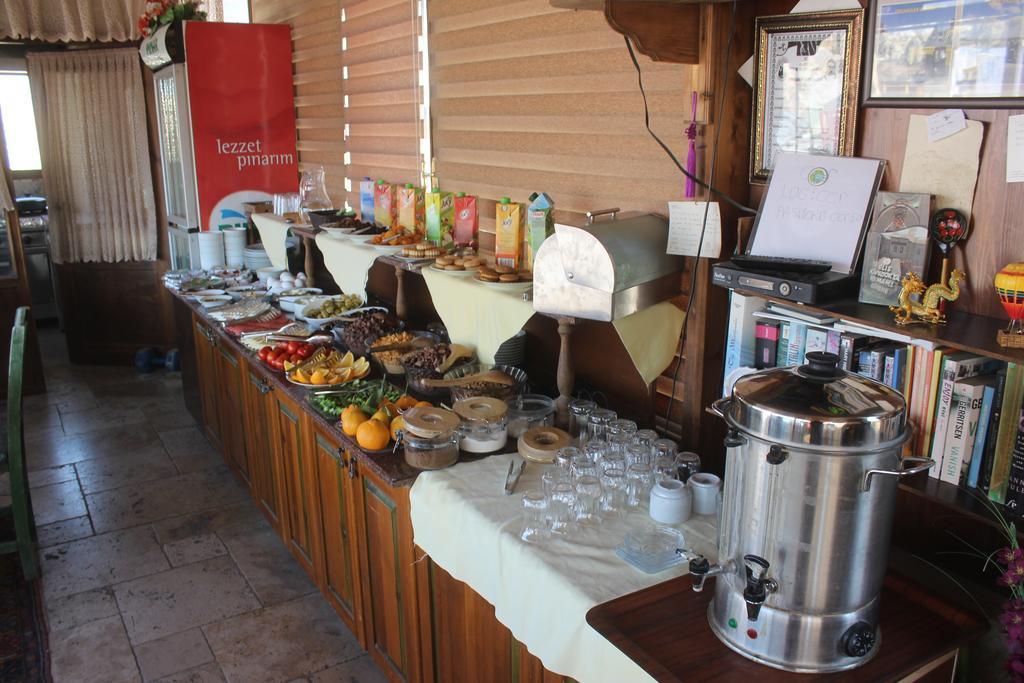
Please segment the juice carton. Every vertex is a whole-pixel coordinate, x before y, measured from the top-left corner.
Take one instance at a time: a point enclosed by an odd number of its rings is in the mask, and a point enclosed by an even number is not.
[[[423,231],[425,221],[424,196],[422,188],[416,188],[410,182],[398,190],[398,224],[407,231]]]
[[[476,241],[478,228],[477,198],[473,196],[468,196],[463,192],[459,192],[454,199],[454,240],[457,245],[466,246]]]
[[[369,177],[365,177],[360,183],[360,219],[365,222],[373,222],[375,218],[374,199],[374,181]]]
[[[432,244],[446,246],[451,244],[453,240],[452,236],[454,220],[454,198],[452,193],[434,190],[426,195],[426,240]]]
[[[511,202],[510,198],[504,196],[496,206],[496,236],[495,259],[497,264],[518,269],[521,255],[522,228],[521,223],[521,206],[517,203]]]
[[[374,189],[374,216],[375,222],[389,229],[394,224],[397,217],[397,205],[395,189],[393,185],[387,183],[383,180],[377,180]]]
[[[531,270],[534,259],[543,241],[554,232],[554,226],[552,214],[554,202],[546,193],[533,193],[530,197],[531,202],[527,209],[527,229],[526,234],[527,250],[527,263]]]

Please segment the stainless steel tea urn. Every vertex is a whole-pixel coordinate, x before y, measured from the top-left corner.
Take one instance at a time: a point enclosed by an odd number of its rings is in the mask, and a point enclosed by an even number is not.
[[[765,370],[738,379],[730,398],[720,399],[709,410],[728,422],[727,457],[719,532],[719,562],[713,566],[702,556],[690,561],[694,590],[702,591],[706,577],[715,576],[715,594],[708,610],[712,631],[731,649],[758,662],[787,671],[817,673],[849,669],[866,663],[879,648],[879,595],[885,573],[898,479],[932,467],[930,458],[901,458],[902,446],[909,437],[903,396],[884,384],[838,369],[835,354],[808,353],[806,366]]]

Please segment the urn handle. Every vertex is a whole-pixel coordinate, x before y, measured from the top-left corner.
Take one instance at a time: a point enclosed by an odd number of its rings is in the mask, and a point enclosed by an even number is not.
[[[866,492],[870,489],[871,479],[874,475],[888,475],[902,478],[927,471],[935,465],[935,460],[925,457],[904,457],[900,463],[900,469],[894,470],[871,469],[865,472],[861,488],[862,492]]]
[[[724,397],[713,401],[711,405],[706,408],[707,412],[720,418],[725,419],[730,404],[732,400],[731,397]]]

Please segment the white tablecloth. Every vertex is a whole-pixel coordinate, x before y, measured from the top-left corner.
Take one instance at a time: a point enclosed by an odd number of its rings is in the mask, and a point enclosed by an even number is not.
[[[656,575],[643,574],[613,553],[628,530],[651,523],[645,512],[633,512],[625,520],[607,519],[597,528],[586,529],[568,539],[554,538],[539,545],[521,541],[521,491],[538,488],[545,466],[529,462],[513,496],[503,496],[502,489],[511,456],[496,456],[442,470],[420,474],[410,492],[414,541],[444,570],[470,587],[495,607],[496,617],[550,670],[584,683],[629,683],[653,680],[642,669],[586,623],[586,612],[594,606],[686,573],[685,563]],[[688,547],[713,559],[717,556],[714,518],[694,517],[681,527]]]
[[[362,243],[342,238],[336,238],[322,232],[316,235],[315,242],[323,256],[325,265],[340,289],[347,294],[356,294],[366,300],[366,285],[368,278],[368,271],[382,253]]]
[[[291,226],[281,216],[266,213],[252,215],[253,221],[259,232],[261,241],[273,267],[282,270],[288,270],[287,247],[287,240]]]

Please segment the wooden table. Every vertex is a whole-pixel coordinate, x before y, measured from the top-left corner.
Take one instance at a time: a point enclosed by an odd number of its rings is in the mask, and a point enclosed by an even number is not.
[[[707,608],[714,594],[714,581],[710,579],[701,593],[692,592],[690,576],[683,576],[594,607],[587,615],[587,622],[658,681],[709,681],[806,682],[812,679],[806,674],[790,673],[761,665],[729,650],[712,632],[707,621]],[[882,634],[880,651],[864,666],[845,672],[812,677],[816,681],[895,681],[914,674],[918,680],[949,681],[957,649],[985,632],[987,624],[981,615],[960,607],[906,577],[890,572],[886,577],[882,593],[880,623]]]

